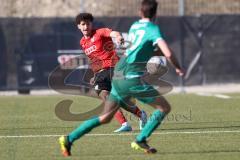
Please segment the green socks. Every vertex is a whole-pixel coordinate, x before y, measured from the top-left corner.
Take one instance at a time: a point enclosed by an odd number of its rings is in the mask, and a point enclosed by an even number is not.
[[[139,142],[145,141],[160,124],[164,118],[166,114],[158,110],[155,110],[152,115],[149,119],[147,123],[143,129],[140,133],[136,138],[136,141]],[[92,130],[94,128],[100,125],[101,124],[98,116],[88,120],[84,122],[77,128],[68,135],[68,139],[70,143],[74,143],[73,142],[81,137]]]
[[[84,121],[82,124],[68,135],[68,139],[70,143],[72,143],[76,140],[83,136],[85,134],[89,132],[94,128],[100,125],[101,124],[99,118],[100,117],[94,117],[94,118]]]
[[[136,138],[137,143],[138,142],[141,142],[146,141],[146,140],[152,133],[160,124],[164,118],[165,117],[165,113],[162,112],[158,110],[154,111],[152,115],[149,119],[147,123],[143,129],[140,133]]]

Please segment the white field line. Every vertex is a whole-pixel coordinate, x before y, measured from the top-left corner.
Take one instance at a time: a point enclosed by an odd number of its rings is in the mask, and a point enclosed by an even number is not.
[[[214,130],[210,131],[191,131],[169,132],[156,132],[152,134],[154,135],[171,135],[188,134],[213,134],[230,133],[240,133],[240,130]],[[14,135],[16,136],[4,135],[0,136],[0,139],[15,138],[42,138],[47,137],[45,138],[52,137],[58,137],[62,135],[54,135]],[[137,133],[124,133],[120,134],[114,133],[116,134],[86,134],[86,136],[90,136],[94,137],[101,136],[133,136],[139,134]]]
[[[221,94],[205,93],[199,92],[200,93],[196,93],[196,95],[203,96],[211,97],[215,97],[223,99],[230,99],[231,97],[227,95]]]

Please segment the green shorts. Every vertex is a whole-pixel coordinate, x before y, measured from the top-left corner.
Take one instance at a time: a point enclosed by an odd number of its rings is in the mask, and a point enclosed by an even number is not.
[[[139,76],[138,78],[124,79],[122,79],[112,80],[112,88],[109,96],[109,100],[111,101],[115,101],[119,102],[127,100],[131,97],[135,98],[144,103],[151,103],[157,99],[155,98],[160,96],[159,92],[151,85],[144,82]]]

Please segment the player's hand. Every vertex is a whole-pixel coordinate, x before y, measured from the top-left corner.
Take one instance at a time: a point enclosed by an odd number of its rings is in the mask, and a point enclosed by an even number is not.
[[[176,68],[176,72],[179,76],[183,76],[184,75],[184,71],[178,68]]]
[[[117,44],[119,45],[123,45],[124,43],[124,38],[121,36],[117,36],[116,39]]]

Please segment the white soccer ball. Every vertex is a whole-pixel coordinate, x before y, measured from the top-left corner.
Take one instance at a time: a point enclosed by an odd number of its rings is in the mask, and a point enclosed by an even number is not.
[[[167,60],[166,57],[162,56],[154,56],[152,57],[148,60],[148,61],[146,66],[147,70],[148,73],[156,75],[155,74],[162,76],[161,75],[165,74],[168,70],[167,64]]]

